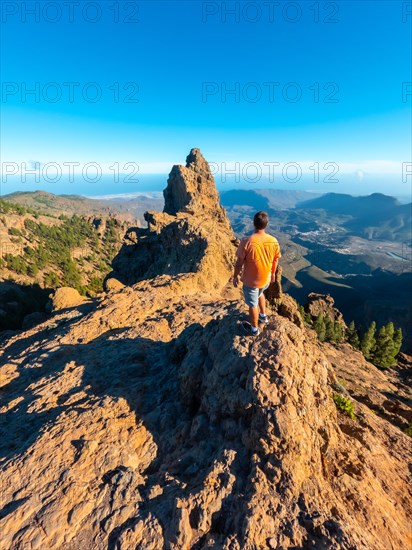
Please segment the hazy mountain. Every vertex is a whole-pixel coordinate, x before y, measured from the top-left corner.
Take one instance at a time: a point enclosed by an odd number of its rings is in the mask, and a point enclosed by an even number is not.
[[[70,215],[74,214],[85,215],[98,215],[111,216],[116,215],[117,218],[130,223],[139,224],[144,223],[143,213],[147,210],[163,208],[163,197],[161,193],[142,193],[132,197],[112,197],[106,200],[89,198],[77,195],[57,195],[40,190],[32,192],[18,192],[9,194],[2,197],[5,200],[28,207],[43,213],[59,216],[61,214]]]
[[[328,193],[317,198],[312,199],[299,202],[297,205],[298,208],[312,209],[323,209],[338,214],[347,214],[357,216],[383,213],[401,204],[396,198],[378,193],[376,193],[366,196],[354,196],[346,194]]]
[[[242,189],[235,189],[221,192],[221,202],[224,207],[250,206],[257,210],[281,210],[295,207],[299,203],[313,198],[319,196],[319,194],[302,191],[289,190],[267,189],[246,190]]]
[[[320,197],[298,203],[297,208],[302,211],[323,210],[329,215],[344,215],[350,217],[342,226],[352,233],[370,239],[381,239],[399,241],[410,241],[412,234],[412,204],[401,204],[396,198],[377,193],[367,196],[355,197],[350,195],[329,193]]]

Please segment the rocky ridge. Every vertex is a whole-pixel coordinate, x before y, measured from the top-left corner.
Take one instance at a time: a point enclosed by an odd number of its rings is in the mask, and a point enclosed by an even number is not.
[[[143,213],[149,208],[153,208],[153,203],[160,208],[163,202],[159,192],[149,193],[142,193],[124,197],[113,195],[105,199],[95,199],[88,197],[77,195],[58,195],[39,190],[32,192],[20,192],[3,195],[2,199],[36,211],[41,215],[45,215],[58,217],[62,214],[70,216],[74,214],[81,215],[92,218],[101,219],[116,217],[119,221],[130,225],[144,222]]]
[[[12,549],[43,548],[64,550],[109,549],[277,549],[298,548],[369,549],[406,548],[410,543],[410,438],[389,418],[377,414],[370,405],[342,386],[342,376],[355,378],[358,366],[350,351],[319,343],[313,330],[305,329],[294,301],[284,294],[265,331],[255,340],[241,335],[238,323],[245,315],[239,292],[229,282],[236,242],[219,204],[212,176],[198,150],[192,150],[186,167],[173,167],[165,197],[165,213],[147,213],[148,229],[126,240],[112,274],[128,286],[114,286],[103,298],[54,312],[53,318],[2,343],[0,410],[5,421],[0,435],[2,500],[0,514],[1,545]],[[334,406],[333,394],[338,391],[353,398],[356,420],[346,416]],[[375,389],[382,396],[386,390],[384,373],[364,361],[370,371],[381,375]],[[196,181],[206,198],[204,205],[192,185]]]

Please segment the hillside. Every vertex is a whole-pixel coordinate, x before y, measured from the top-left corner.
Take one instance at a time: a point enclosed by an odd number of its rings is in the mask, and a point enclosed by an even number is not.
[[[229,283],[237,242],[218,196],[208,164],[196,148],[189,155],[185,166],[173,166],[166,189],[164,212],[147,212],[147,228],[136,231],[120,250],[111,275],[111,291],[72,308],[55,308],[50,318],[30,330],[3,335],[0,410],[5,420],[0,434],[2,503],[0,525],[4,547],[20,550],[32,547],[63,550],[208,549],[241,550],[316,548],[379,550],[408,547],[411,537],[409,518],[412,512],[410,460],[412,456],[409,436],[404,431],[411,419],[407,378],[411,373],[408,363],[388,372],[377,369],[349,346],[320,343],[314,331],[306,327],[293,299],[278,294],[268,327],[255,339],[241,335],[239,324],[245,312],[240,292]],[[355,411],[347,416],[343,403],[351,403]]]
[[[26,207],[41,213],[57,217],[63,215],[71,216],[75,214],[89,217],[93,216],[98,217],[115,217],[120,221],[129,223],[131,225],[141,225],[144,221],[143,215],[146,210],[154,208],[163,208],[163,200],[158,193],[142,193],[133,198],[112,198],[103,200],[88,198],[83,196],[73,195],[58,195],[39,190],[34,192],[18,192],[5,195],[1,199]]]
[[[2,199],[35,210],[42,212],[44,214],[53,215],[57,217],[62,214],[69,215],[77,214],[82,215],[102,214],[111,215],[110,207],[102,201],[95,200],[76,195],[58,195],[44,191],[39,190],[32,192],[15,192],[3,196]]]
[[[50,291],[62,286],[71,286],[83,294],[92,296],[103,290],[103,282],[110,269],[111,263],[121,246],[123,236],[129,224],[114,217],[81,216],[77,214],[54,216],[50,214],[40,214],[37,210],[0,199],[0,330],[20,328],[25,316],[34,312],[44,312]]]

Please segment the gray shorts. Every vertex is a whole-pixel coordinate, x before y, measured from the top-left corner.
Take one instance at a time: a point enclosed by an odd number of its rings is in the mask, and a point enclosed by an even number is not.
[[[258,307],[258,300],[264,291],[268,288],[270,283],[263,287],[261,288],[252,288],[248,287],[245,285],[243,285],[243,290],[245,301],[247,306],[252,307]]]

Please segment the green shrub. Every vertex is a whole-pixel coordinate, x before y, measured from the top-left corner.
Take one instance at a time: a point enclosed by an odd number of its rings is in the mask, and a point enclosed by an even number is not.
[[[103,288],[103,278],[101,277],[95,276],[90,279],[89,285],[88,283],[87,288],[87,290],[92,292],[95,293],[102,292]]]
[[[22,274],[26,274],[27,272],[27,264],[23,258],[22,256],[15,256],[11,254],[5,254],[4,259],[6,263],[8,269],[15,272],[15,273]]]
[[[305,311],[303,306],[299,304],[298,305],[298,310],[302,318],[302,319],[307,326],[312,326],[312,319],[310,314]]]
[[[403,337],[401,328],[396,329],[391,321],[376,331],[376,323],[373,321],[362,337],[360,343],[360,349],[365,357],[375,365],[381,368],[386,369],[396,365],[396,358],[401,348]],[[348,331],[348,341],[355,347],[359,338],[356,340],[357,335],[353,329],[352,322]]]
[[[411,438],[412,436],[412,422],[410,422],[408,427],[403,430],[403,432],[410,436]]]
[[[56,288],[60,286],[60,279],[59,277],[56,273],[52,272],[51,273],[47,273],[44,275],[43,282],[45,288]]]
[[[38,269],[36,265],[28,265],[27,270],[27,274],[33,277],[35,277],[38,273],[39,270]]]
[[[356,416],[354,410],[353,404],[351,400],[340,395],[335,393],[333,396],[333,399],[337,408],[352,419],[356,419]]]
[[[376,366],[386,369],[396,365],[396,357],[400,350],[402,343],[402,333],[401,329],[395,329],[393,323],[389,322],[388,324],[380,328],[377,335],[376,340],[371,359]]]
[[[38,224],[32,220],[28,219],[27,219],[25,220],[24,221],[24,225],[27,230],[35,232],[37,230]]]

